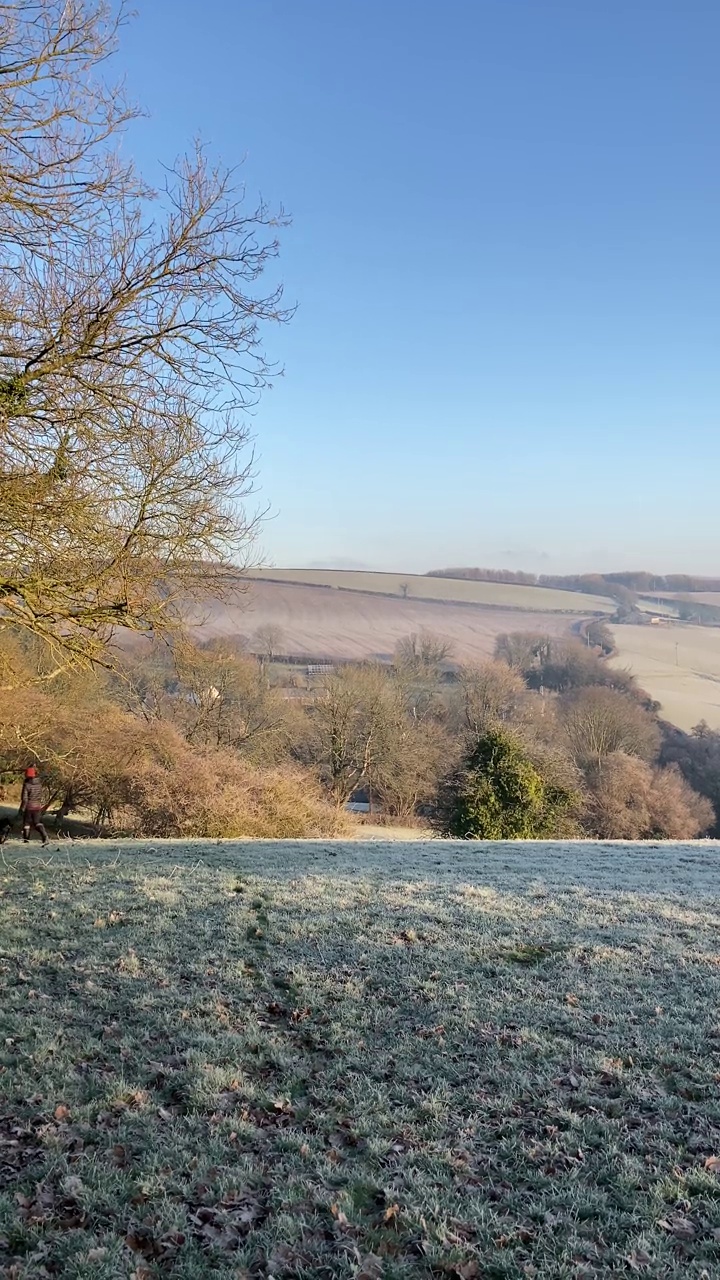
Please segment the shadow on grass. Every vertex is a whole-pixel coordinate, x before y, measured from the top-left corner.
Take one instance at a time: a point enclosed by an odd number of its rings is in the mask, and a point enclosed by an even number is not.
[[[91,840],[96,838],[97,834],[96,829],[89,823],[76,818],[69,817],[58,820],[56,811],[48,810],[42,818],[50,837],[58,837],[62,834],[65,838]],[[7,819],[13,824],[13,830],[10,840],[20,840],[22,835],[22,822],[17,806],[12,806],[5,804],[0,804],[0,820]],[[33,832],[33,840],[37,840],[37,835]]]
[[[112,845],[75,847],[45,861],[21,852],[3,868],[0,968],[4,992],[0,1066],[7,1105],[0,1117],[6,1193],[0,1197],[0,1236],[28,1277],[51,1265],[50,1274],[204,1276],[351,1276],[362,1266],[375,1277],[540,1275],[617,1274],[631,1255],[652,1257],[657,1273],[678,1279],[717,1267],[720,1210],[717,1178],[704,1167],[717,1148],[720,1116],[714,1080],[719,969],[711,964],[718,915],[703,893],[676,908],[670,891],[549,894],[503,850],[492,854],[478,896],[465,871],[434,876],[421,858],[408,886],[412,852],[384,870],[376,853],[341,852],[333,872],[326,846],[218,846],[200,861],[172,846],[155,855]]]

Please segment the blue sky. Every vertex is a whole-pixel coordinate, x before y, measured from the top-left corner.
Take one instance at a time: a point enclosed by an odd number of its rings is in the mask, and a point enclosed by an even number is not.
[[[124,34],[122,55],[131,91],[150,114],[128,141],[147,174],[182,151],[197,133],[229,164],[242,160],[248,192],[287,206],[294,224],[283,236],[281,273],[298,314],[287,328],[267,332],[267,349],[286,369],[255,415],[261,497],[276,513],[262,534],[267,557],[278,565],[350,563],[411,571],[451,564],[483,564],[553,572],[634,567],[720,573],[720,76],[720,4],[711,0],[297,0],[140,0],[138,17]]]

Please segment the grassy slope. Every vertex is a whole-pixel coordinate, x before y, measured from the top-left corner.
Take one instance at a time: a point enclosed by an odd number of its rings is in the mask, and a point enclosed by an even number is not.
[[[41,860],[38,849],[7,845],[0,883],[2,1003],[0,1145],[0,1271],[9,1277],[251,1277],[534,1277],[545,1280],[638,1274],[687,1280],[720,1274],[720,1107],[717,1090],[720,991],[718,853],[713,847],[461,846],[430,844],[411,846],[276,845],[125,847],[78,845]]]
[[[264,580],[341,588],[345,590],[401,596],[401,584],[408,585],[408,600],[419,599],[471,603],[534,611],[567,612],[575,614],[600,613],[612,614],[616,608],[615,603],[605,597],[535,586],[483,582],[397,573],[332,570],[276,569],[260,569],[249,575]]]
[[[350,590],[333,590],[322,587],[255,580],[246,594],[232,600],[212,602],[198,611],[199,636],[240,633],[249,634],[267,623],[281,628],[283,648],[290,653],[344,659],[363,659],[391,656],[398,641],[413,632],[429,631],[451,641],[456,657],[462,661],[480,661],[493,654],[498,633],[520,630],[570,635],[578,615],[475,605],[448,601],[429,601]]]

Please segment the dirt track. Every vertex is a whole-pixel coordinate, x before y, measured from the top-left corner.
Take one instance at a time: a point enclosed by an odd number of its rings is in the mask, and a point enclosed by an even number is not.
[[[451,641],[457,658],[465,660],[492,655],[497,634],[508,631],[535,631],[547,634],[570,634],[577,619],[567,615],[465,604],[415,601],[351,591],[335,591],[320,587],[264,582],[255,582],[225,602],[210,601],[204,611],[196,610],[191,621],[202,626],[203,637],[241,633],[250,636],[258,627],[270,624],[283,629],[283,650],[290,654],[349,659],[390,656],[398,640],[414,631],[428,630]]]

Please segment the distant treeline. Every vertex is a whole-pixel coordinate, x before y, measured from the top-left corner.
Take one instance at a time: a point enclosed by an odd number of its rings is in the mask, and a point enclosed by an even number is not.
[[[430,571],[428,576],[523,585],[534,585],[617,597],[617,588],[641,594],[653,594],[663,592],[697,592],[720,591],[720,578],[703,577],[683,574],[654,574],[647,571],[631,571],[603,574],[557,575],[536,574],[520,571],[490,569],[475,567],[453,567]]]
[[[678,600],[673,602],[677,609],[678,617],[683,621],[694,622],[703,625],[720,625],[720,606],[692,600]]]

